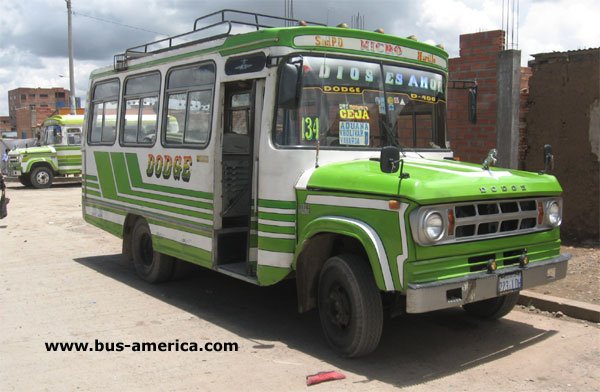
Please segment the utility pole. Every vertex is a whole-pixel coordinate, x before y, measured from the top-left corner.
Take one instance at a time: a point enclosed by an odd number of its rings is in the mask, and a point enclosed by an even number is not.
[[[71,0],[65,0],[66,2],[68,14],[68,40],[69,62],[69,67],[70,89],[70,98],[71,114],[76,114],[76,102],[75,91],[74,76],[73,53],[72,30],[72,17]]]

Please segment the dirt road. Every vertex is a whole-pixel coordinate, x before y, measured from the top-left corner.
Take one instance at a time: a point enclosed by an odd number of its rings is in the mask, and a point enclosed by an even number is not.
[[[337,358],[326,346],[316,312],[300,315],[296,314],[293,283],[266,288],[260,288],[205,270],[195,270],[188,279],[152,286],[139,281],[131,267],[120,260],[120,240],[84,223],[81,218],[80,187],[64,185],[45,190],[27,190],[11,183],[9,190],[11,201],[8,218],[0,222],[0,391],[59,390],[117,390],[288,391],[315,390],[380,391],[400,389],[411,391],[600,391],[600,329],[598,325],[550,317],[523,311],[514,311],[498,323],[475,322],[459,310],[399,318],[387,321],[379,350],[366,359],[348,360]],[[48,352],[45,344],[53,342],[87,342],[93,346],[96,340],[104,344],[147,342],[195,342],[203,347],[206,342],[236,342],[240,347],[238,352],[135,352],[127,348],[122,351]],[[304,377],[325,370],[340,370],[348,378],[307,388]]]

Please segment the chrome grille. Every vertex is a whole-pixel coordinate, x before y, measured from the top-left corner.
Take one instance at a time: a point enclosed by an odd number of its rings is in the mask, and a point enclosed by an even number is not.
[[[553,228],[546,220],[546,212],[547,204],[554,202],[559,202],[562,210],[562,200],[557,197],[535,197],[537,198],[509,199],[485,201],[461,202],[441,205],[423,206],[413,211],[410,216],[411,227],[415,241],[421,245],[437,245],[498,238],[515,235],[519,235],[548,230]],[[425,219],[432,213],[439,214],[444,222],[444,233],[438,240],[427,238],[424,229]]]
[[[455,220],[455,225],[454,236],[457,240],[462,239],[489,237],[495,236],[499,234],[508,234],[513,232],[534,231],[537,225],[537,201],[534,199],[526,199],[524,200],[496,201],[492,202],[479,202],[464,204],[458,204],[453,207]]]

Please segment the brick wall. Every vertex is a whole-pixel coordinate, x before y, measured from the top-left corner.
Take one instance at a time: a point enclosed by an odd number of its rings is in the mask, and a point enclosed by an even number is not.
[[[54,109],[50,107],[40,107],[33,109],[25,107],[15,110],[17,138],[32,138],[36,137],[36,130],[46,118],[50,116],[54,111]],[[22,135],[24,131],[26,135]]]
[[[496,104],[497,88],[497,69],[498,53],[504,49],[504,31],[499,30],[460,35],[460,57],[449,59],[449,80],[476,80],[478,85],[477,124],[471,124],[468,120],[468,90],[448,89],[448,137],[455,155],[460,157],[464,161],[481,163],[489,150],[496,147],[496,124],[497,108]]]

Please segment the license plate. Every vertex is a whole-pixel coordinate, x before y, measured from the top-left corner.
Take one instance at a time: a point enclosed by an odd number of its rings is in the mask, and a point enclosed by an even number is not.
[[[11,176],[19,176],[20,174],[20,172],[18,171],[11,171]]]
[[[518,291],[522,289],[522,276],[521,272],[518,272],[499,276],[498,281],[498,295],[503,294],[515,291]]]

